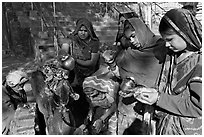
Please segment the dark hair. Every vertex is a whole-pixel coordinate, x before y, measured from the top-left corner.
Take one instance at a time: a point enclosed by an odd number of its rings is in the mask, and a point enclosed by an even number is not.
[[[170,26],[167,22],[165,18],[162,18],[159,25],[159,31],[161,35],[164,34],[175,34],[176,33]]]

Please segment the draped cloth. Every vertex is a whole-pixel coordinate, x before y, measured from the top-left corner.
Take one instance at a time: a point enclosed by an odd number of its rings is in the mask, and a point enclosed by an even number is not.
[[[164,15],[164,21],[165,21],[170,25],[172,29],[174,29],[177,33],[179,35],[188,43],[192,46],[196,48],[198,50],[200,50],[202,45],[202,26],[200,22],[193,16],[189,10],[183,9],[172,9]]]
[[[132,18],[127,20],[124,22],[129,22],[135,30],[135,34],[141,46],[139,49],[133,49],[130,47],[126,49],[121,50],[116,58],[116,62],[119,68],[120,75],[122,79],[124,79],[128,77],[133,77],[136,83],[136,84],[145,86],[150,87],[158,88],[159,78],[162,68],[162,64],[165,60],[165,58],[167,51],[165,45],[165,41],[159,36],[155,35],[141,19],[137,18]],[[118,117],[123,119],[119,119],[119,125],[120,133],[118,134],[123,134],[121,131],[123,132],[125,128],[128,128],[132,123],[135,119],[142,121],[142,119],[143,115],[138,113],[133,109],[134,105],[136,108],[140,103],[135,100],[132,102],[126,99],[122,99],[122,101],[120,102],[118,110],[119,110],[119,115]],[[139,131],[141,129],[144,127],[140,127]]]
[[[93,26],[91,22],[85,18],[81,18],[77,20],[76,24],[76,28],[72,35],[69,37],[72,39],[72,43],[69,44],[73,46],[71,46],[72,52],[71,54],[77,59],[84,60],[84,61],[92,59],[91,58],[91,53],[96,53],[98,52],[100,43],[99,40],[94,31]],[[76,75],[79,85],[81,85],[85,77],[89,76],[95,72],[98,68],[98,63],[93,64],[95,65],[88,66],[84,67],[86,66],[77,65],[76,63],[75,70]],[[85,26],[90,36],[90,40],[87,42],[84,41],[78,37],[78,32],[82,25]]]
[[[87,19],[85,18],[81,18],[77,20],[76,24],[76,28],[74,32],[73,31],[73,35],[77,35],[78,32],[82,25],[85,26],[89,33],[91,37],[91,39],[96,40],[98,40],[98,38],[95,33],[93,27],[92,23]]]
[[[127,77],[134,77],[134,78],[138,84],[144,85],[146,86],[153,87],[157,86],[157,79],[162,67],[162,63],[164,60],[166,53],[166,49],[164,45],[165,44],[164,40],[160,37],[155,35],[154,34],[142,20],[138,18],[130,18],[132,19],[128,19],[128,20],[135,30],[136,34],[136,36],[141,46],[142,47],[138,50],[132,49],[129,47],[128,49],[122,50],[119,54],[116,59],[117,64],[119,67],[121,78],[123,79]]]
[[[118,30],[116,37],[116,42],[121,42],[120,45],[121,46],[123,47],[121,48],[125,48],[129,46],[130,44],[130,42],[124,38],[123,32],[124,28],[124,21],[127,19],[134,18],[138,18],[139,16],[134,12],[128,12],[124,13],[120,13],[119,15]]]
[[[105,65],[101,65],[101,66],[92,76],[85,78],[84,82],[83,83],[83,88],[86,95],[89,91],[88,88],[92,88],[93,90],[91,91],[99,93],[98,94],[98,96],[93,97],[95,98],[90,98],[93,104],[93,106],[99,106],[105,108],[109,108],[115,100],[116,98],[116,94],[119,88],[119,83],[116,81],[114,79],[115,76],[112,71],[108,69],[108,66],[104,64]]]
[[[172,54],[167,58],[162,72],[161,81],[159,87],[159,91],[163,93],[160,98],[162,99],[157,102],[157,105],[169,111],[158,111],[159,121],[157,129],[157,134],[178,135],[185,135],[202,134],[202,106],[198,105],[200,104],[194,100],[194,96],[200,100],[202,90],[198,88],[200,87],[199,84],[202,84],[201,75],[202,77],[202,57],[201,53],[202,41],[202,32],[201,25],[189,11],[184,9],[172,9],[166,13],[161,21],[165,21],[173,30],[186,41],[187,45],[187,49],[194,52],[189,52],[188,55],[184,59],[180,59],[176,53]],[[177,97],[181,100],[176,101]],[[174,106],[173,102],[177,102]],[[188,98],[184,101],[184,100],[185,98]]]

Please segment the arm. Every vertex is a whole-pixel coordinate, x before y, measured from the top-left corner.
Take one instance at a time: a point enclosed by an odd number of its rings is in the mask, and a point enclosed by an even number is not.
[[[183,91],[183,94],[175,95],[175,96],[162,93],[160,96],[159,100],[157,101],[157,105],[162,108],[175,114],[181,115],[185,116],[196,117],[202,116],[202,66],[201,61],[202,61],[201,59],[199,63],[196,67],[187,84],[187,88]]]
[[[202,64],[199,62],[191,74],[189,74],[190,78],[189,77],[187,82],[185,78],[183,82],[186,82],[182,85],[186,85],[186,87],[180,94],[176,95],[169,95],[169,94],[165,92],[161,92],[160,97],[155,89],[151,88],[143,88],[141,92],[143,92],[141,94],[137,99],[142,102],[151,105],[156,102],[156,105],[163,109],[164,109],[172,113],[179,115],[193,117],[200,117],[202,114]]]
[[[198,82],[191,82],[188,87],[184,92],[184,94],[180,94],[175,96],[166,94],[165,93],[161,93],[160,97],[156,105],[166,110],[175,114],[186,116],[197,117],[202,116],[202,83]],[[186,93],[190,92],[189,93],[189,94]]]
[[[116,104],[115,101],[104,115],[102,115],[100,119],[103,121],[106,121],[108,117],[109,118],[116,110]]]
[[[116,110],[116,102],[114,102],[108,110],[108,111],[104,113],[106,114],[103,114],[100,118],[95,121],[93,125],[95,128],[98,134],[100,132],[106,120],[107,122],[108,120]]]

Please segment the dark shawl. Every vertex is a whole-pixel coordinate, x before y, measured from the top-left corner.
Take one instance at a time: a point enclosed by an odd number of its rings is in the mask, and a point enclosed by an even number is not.
[[[121,40],[123,36],[124,27],[124,23],[122,26],[118,26],[118,31],[116,37],[116,42],[123,42],[120,44],[126,43],[131,44],[129,42],[124,39],[122,40],[124,41]],[[138,16],[135,12],[127,12],[125,13],[120,13],[119,16],[118,25],[122,16],[123,17],[126,19],[126,20],[132,18],[139,18],[139,14]],[[124,46],[126,45],[121,45]]]
[[[76,23],[76,28],[71,37],[71,39],[73,39],[75,43],[72,45],[74,45],[73,50],[73,55],[78,57],[78,59],[85,60],[90,60],[91,58],[91,53],[96,53],[98,52],[100,43],[99,40],[94,31],[93,26],[91,22],[85,18],[80,18]],[[98,65],[95,61],[95,63],[89,66],[85,67],[86,66],[81,66],[76,64],[75,68],[77,75],[79,83],[82,83],[83,79],[88,76],[89,76],[97,70],[98,66]],[[91,38],[91,40],[87,43],[79,38],[78,36],[78,32],[80,28],[83,24],[86,27]]]
[[[166,49],[164,45],[165,44],[164,40],[154,34],[144,23],[141,19],[137,18],[133,18],[127,20],[134,28],[137,34],[138,39],[141,44],[142,48],[139,50],[134,50],[130,48],[126,50],[122,50],[116,59],[117,65],[119,66],[120,74],[122,78],[130,77],[134,77],[137,83],[143,85],[145,85],[149,87],[153,87],[157,86],[158,78],[161,70],[162,64],[162,63],[165,59],[166,51]]]
[[[90,35],[92,40],[99,40],[94,31],[92,23],[87,19],[85,18],[81,18],[77,20],[76,25],[75,32],[74,30],[73,35],[77,35],[78,32],[81,26],[84,25],[87,29]]]

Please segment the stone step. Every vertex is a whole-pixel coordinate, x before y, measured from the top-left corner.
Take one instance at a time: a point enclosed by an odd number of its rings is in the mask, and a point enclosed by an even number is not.
[[[29,103],[30,108],[21,107],[23,106],[18,106],[17,110],[16,111],[14,116],[14,120],[11,121],[10,129],[11,133],[11,134],[16,135],[35,135],[35,128],[34,130],[35,124],[35,117],[36,113],[35,115],[36,109],[36,103]]]

